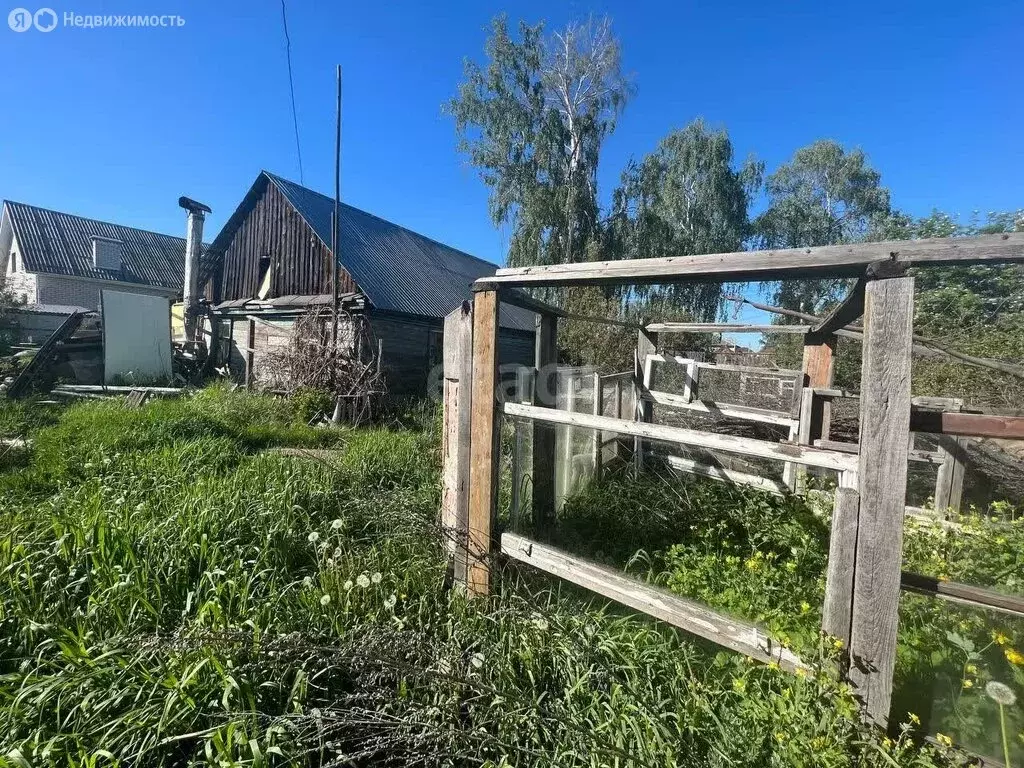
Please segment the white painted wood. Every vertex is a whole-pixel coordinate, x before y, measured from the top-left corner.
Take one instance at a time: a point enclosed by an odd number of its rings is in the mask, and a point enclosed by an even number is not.
[[[694,460],[675,456],[665,456],[666,463],[673,469],[678,471],[718,480],[729,484],[749,486],[764,491],[779,495],[787,494],[789,490],[785,483],[735,470],[703,464]]]
[[[665,590],[640,582],[621,573],[554,548],[512,533],[504,533],[501,538],[501,551],[509,557],[576,584],[636,610],[659,619],[712,642],[763,662],[774,662],[791,671],[806,666],[797,656],[774,641],[764,630],[753,624],[723,615],[700,603],[673,594]]]
[[[707,450],[719,450],[730,453],[791,462],[843,472],[856,471],[858,463],[856,456],[810,447],[804,447],[697,430],[638,422],[580,413],[573,413],[506,402],[501,408],[507,416],[526,418],[549,423],[564,424],[673,443],[700,447]]]

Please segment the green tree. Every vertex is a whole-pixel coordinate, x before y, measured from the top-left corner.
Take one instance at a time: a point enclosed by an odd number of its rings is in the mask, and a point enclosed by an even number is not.
[[[790,161],[766,178],[765,187],[769,206],[755,221],[756,238],[761,248],[794,248],[830,245],[864,240],[872,233],[872,222],[890,215],[889,191],[881,185],[881,174],[870,166],[864,151],[858,148],[847,151],[834,140],[820,140],[798,150]],[[838,298],[846,283],[840,280],[784,281],[774,287],[774,301],[783,307],[814,313]]]
[[[751,197],[760,185],[764,166],[752,159],[735,168],[733,147],[726,130],[709,129],[699,118],[682,129],[674,130],[661,140],[657,148],[640,163],[630,163],[614,196],[610,230],[613,252],[622,258],[644,258],[739,251],[751,232],[748,211]],[[698,319],[713,320],[719,311],[721,288],[719,284],[691,285],[641,290],[637,295],[656,305],[681,309]]]
[[[607,19],[572,25],[555,34],[545,35],[543,24],[518,26],[518,40],[510,34],[505,17],[495,18],[486,47],[486,66],[467,60],[458,94],[446,107],[455,120],[460,148],[490,190],[490,213],[495,225],[511,225],[512,233],[508,257],[509,265],[564,263],[584,260],[599,226],[596,176],[602,142],[611,133],[632,89],[621,69],[620,50]]]

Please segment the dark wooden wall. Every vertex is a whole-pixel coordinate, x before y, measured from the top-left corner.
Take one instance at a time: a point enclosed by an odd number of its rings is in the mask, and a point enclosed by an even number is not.
[[[329,293],[331,289],[330,272],[330,251],[275,186],[268,183],[262,195],[236,232],[223,255],[220,274],[214,278],[213,300],[220,301],[256,297],[260,282],[260,259],[270,258],[272,274],[269,298],[290,295],[312,295]],[[348,272],[339,268],[339,290],[342,294],[358,290]]]

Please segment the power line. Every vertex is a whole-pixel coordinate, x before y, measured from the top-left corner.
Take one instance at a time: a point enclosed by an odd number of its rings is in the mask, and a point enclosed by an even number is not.
[[[291,45],[287,23],[285,0],[281,0],[282,16],[283,25],[286,42],[286,51],[288,75],[290,90],[295,136],[296,148],[298,159],[300,183],[304,185],[304,177],[298,127],[291,57]]]

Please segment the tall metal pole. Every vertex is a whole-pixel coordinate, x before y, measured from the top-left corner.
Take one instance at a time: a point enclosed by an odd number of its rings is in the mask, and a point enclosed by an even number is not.
[[[336,359],[338,332],[339,307],[338,262],[340,243],[340,162],[341,140],[342,102],[342,69],[340,63],[337,67],[336,137],[335,160],[335,192],[332,228],[332,268],[331,272],[333,300],[332,329],[332,354]],[[332,384],[336,367],[336,363],[332,367]]]

